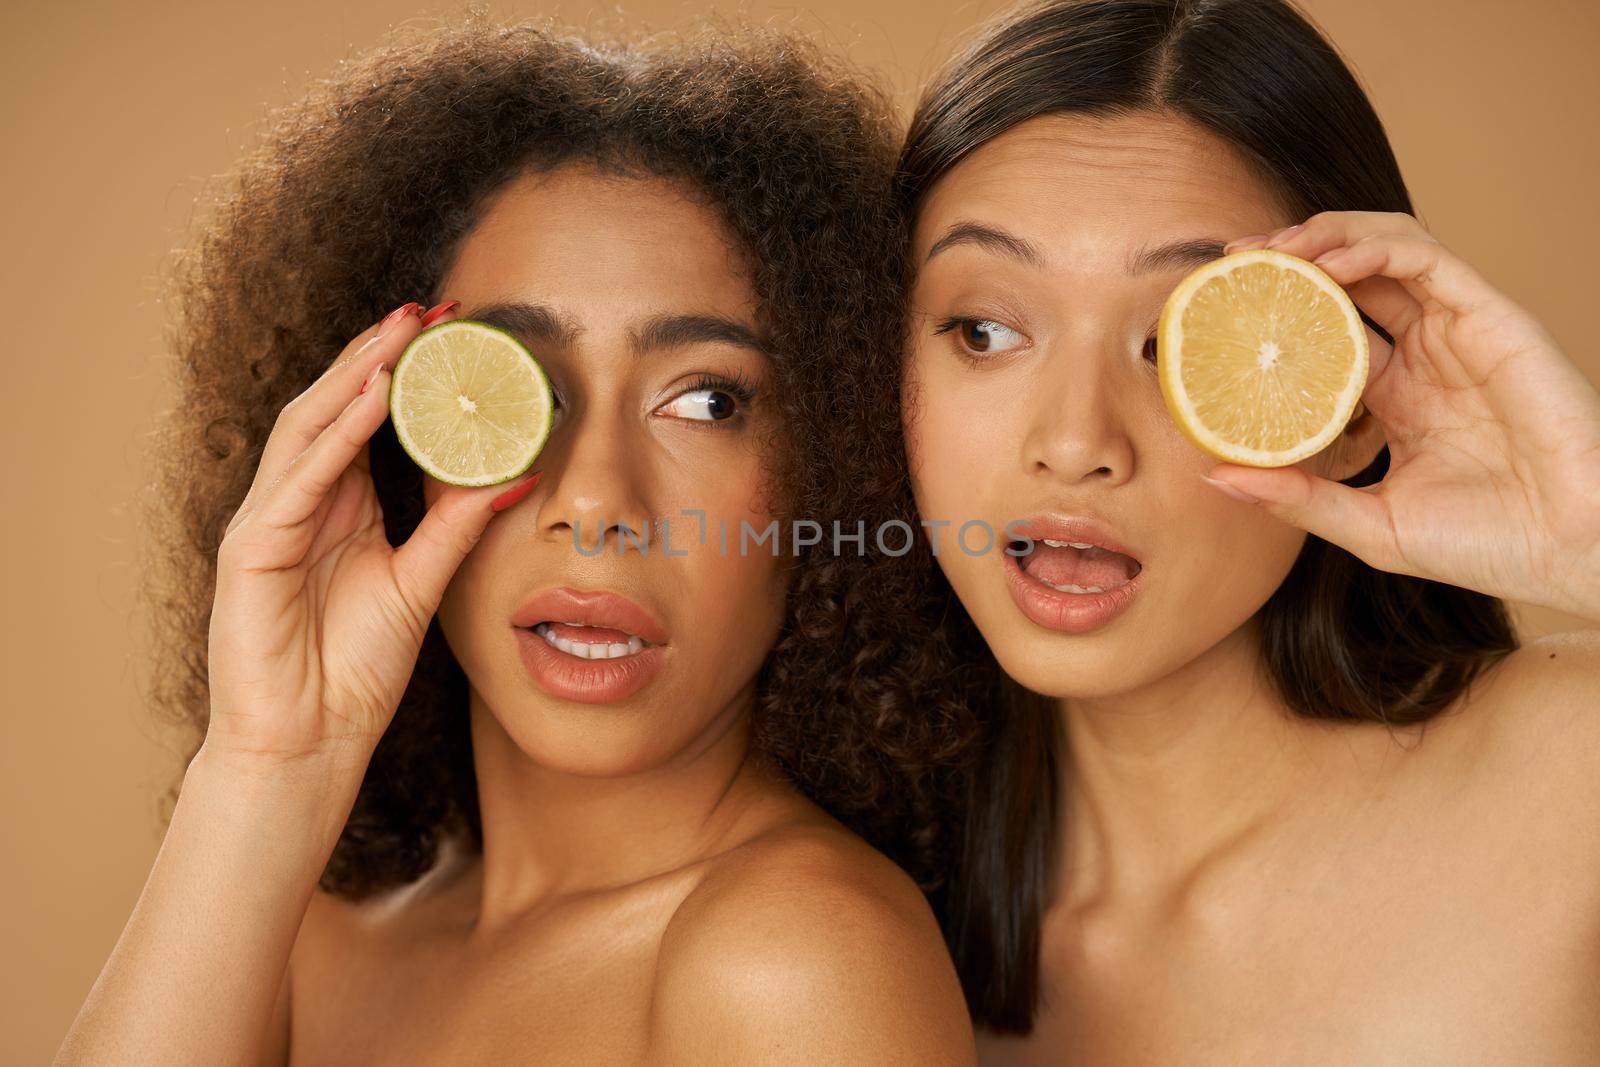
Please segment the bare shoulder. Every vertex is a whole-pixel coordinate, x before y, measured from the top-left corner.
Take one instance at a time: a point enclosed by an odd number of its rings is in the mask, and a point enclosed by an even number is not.
[[[972,1034],[959,984],[933,915],[922,893],[897,866],[844,829],[809,822],[772,829],[724,855],[677,909],[662,937],[651,1026],[657,1063],[861,1063],[971,1064],[975,1058]]]
[[[1571,806],[1574,817],[1590,817],[1600,829],[1600,629],[1552,634],[1529,642],[1505,657],[1477,687],[1460,712],[1445,718],[1459,721],[1442,727],[1459,731],[1474,775],[1514,786],[1519,794],[1541,805]]]
[[[1553,634],[1527,642],[1498,664],[1477,702],[1477,716],[1486,740],[1510,744],[1522,739],[1545,747],[1550,744],[1577,745],[1600,743],[1600,630],[1583,630]]]

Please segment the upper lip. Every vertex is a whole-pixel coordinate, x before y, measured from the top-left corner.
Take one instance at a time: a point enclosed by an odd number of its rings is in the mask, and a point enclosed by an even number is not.
[[[543,590],[526,601],[513,616],[512,625],[523,628],[530,628],[542,622],[560,622],[617,629],[635,635],[652,644],[665,644],[668,639],[665,629],[650,613],[633,601],[619,594],[601,590],[584,590],[562,587]]]
[[[1114,536],[1104,524],[1091,518],[1050,514],[1039,514],[1009,525],[1006,532],[1013,537],[1025,537],[1035,541],[1050,540],[1091,544],[1139,560],[1139,555]]]

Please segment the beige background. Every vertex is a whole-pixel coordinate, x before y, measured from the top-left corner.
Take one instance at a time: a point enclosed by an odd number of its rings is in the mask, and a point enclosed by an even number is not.
[[[160,841],[155,798],[175,764],[143,709],[144,643],[133,595],[140,550],[133,503],[145,480],[143,435],[165,399],[160,282],[207,181],[230,167],[266,109],[399,23],[459,13],[460,5],[368,0],[276,0],[272,3],[12,3],[0,52],[4,94],[5,314],[10,324],[0,396],[4,466],[4,707],[0,727],[0,967],[0,1063],[38,1063],[49,1059],[126,919]],[[1307,8],[1354,63],[1387,123],[1423,217],[1435,233],[1541,316],[1593,379],[1600,380],[1600,351],[1585,318],[1594,314],[1594,250],[1600,243],[1596,179],[1600,163],[1600,6],[1588,0],[1311,0]],[[820,0],[805,8],[766,3],[718,7],[797,26],[885,73],[907,105],[914,86],[975,22],[1004,5],[953,0]],[[656,2],[516,4],[490,3],[495,15],[548,14],[600,29],[622,17],[666,29],[707,6]],[[1525,630],[1535,634],[1578,624],[1546,611],[1521,612]]]

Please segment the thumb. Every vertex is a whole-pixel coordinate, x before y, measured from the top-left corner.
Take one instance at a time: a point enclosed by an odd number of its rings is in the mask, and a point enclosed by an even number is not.
[[[446,489],[430,506],[410,538],[395,551],[392,564],[396,582],[407,603],[414,605],[424,613],[424,624],[438,608],[448,584],[463,560],[480,539],[489,522],[501,507],[527,493],[537,484],[542,472],[537,472],[508,491],[503,484],[471,490]]]
[[[1377,486],[1356,488],[1310,474],[1298,467],[1258,468],[1224,463],[1212,469],[1205,480],[1234,499],[1261,507],[1276,517],[1347,550],[1374,567],[1393,571],[1398,558],[1386,507],[1376,494]]]

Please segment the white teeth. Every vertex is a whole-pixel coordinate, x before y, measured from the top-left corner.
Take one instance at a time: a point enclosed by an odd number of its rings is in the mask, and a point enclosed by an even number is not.
[[[1075,593],[1100,593],[1105,591],[1102,587],[1094,586],[1080,586],[1072,583],[1060,584],[1046,582],[1044,583],[1059,591]]]
[[[644,642],[637,636],[631,635],[626,643],[592,643],[574,640],[557,636],[551,631],[549,623],[541,623],[534,627],[534,631],[553,647],[568,654],[587,659],[613,659],[636,654],[644,648]],[[568,623],[573,626],[582,626],[577,623]]]
[[[1059,548],[1064,547],[1070,547],[1081,550],[1095,547],[1089,543],[1060,541],[1046,538],[1042,542],[1051,547]]]

